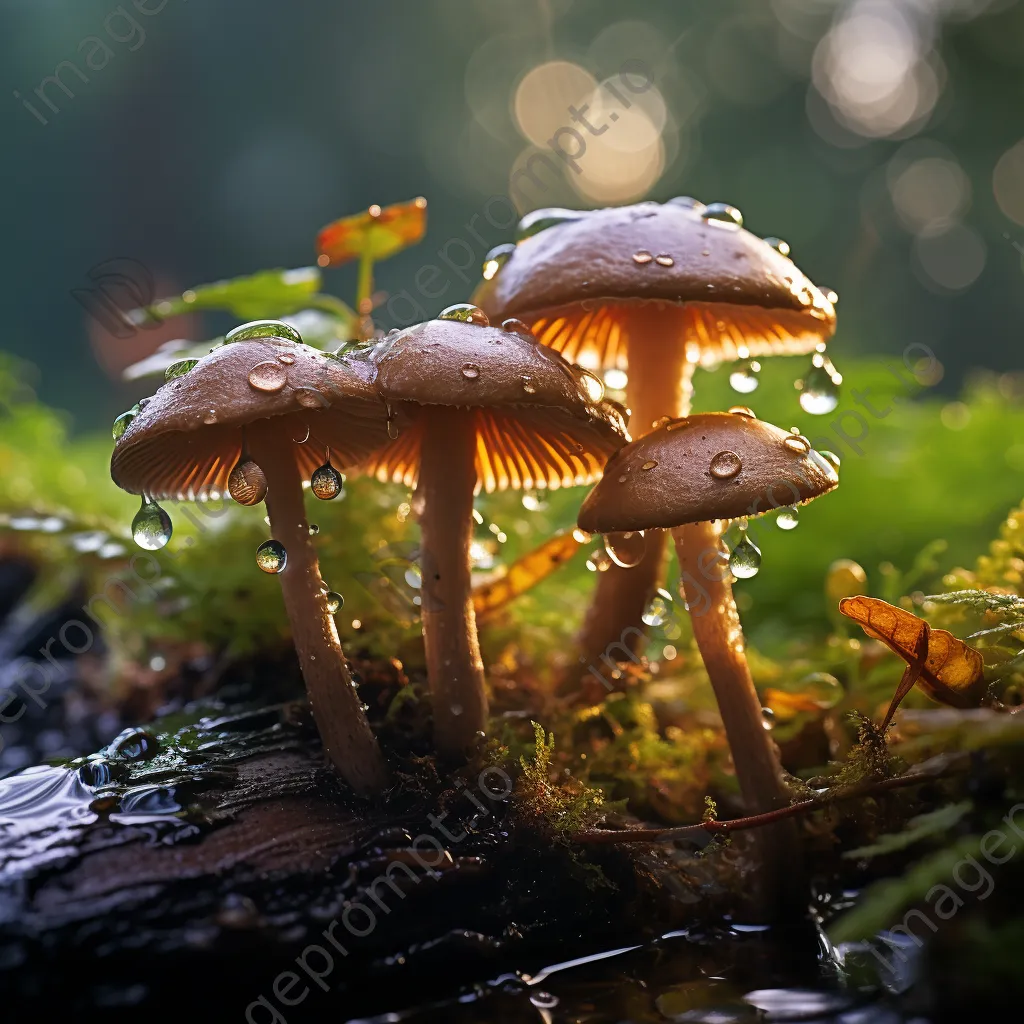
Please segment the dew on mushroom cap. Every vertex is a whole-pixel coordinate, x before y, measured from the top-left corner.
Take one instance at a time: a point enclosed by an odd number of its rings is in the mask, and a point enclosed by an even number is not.
[[[296,329],[283,321],[275,320],[257,320],[240,325],[225,334],[224,343],[229,344],[242,341],[272,338],[283,339],[298,344],[302,344],[302,338]]]

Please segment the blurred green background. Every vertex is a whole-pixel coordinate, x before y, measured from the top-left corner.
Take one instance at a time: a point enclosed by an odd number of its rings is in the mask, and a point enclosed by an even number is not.
[[[150,272],[158,295],[261,268],[311,265],[317,228],[345,213],[424,195],[430,202],[427,239],[377,268],[377,286],[389,296],[415,290],[416,273],[429,263],[443,268],[436,300],[418,296],[424,317],[470,295],[486,248],[511,237],[505,196],[523,212],[543,205],[595,206],[685,194],[739,206],[753,232],[786,238],[800,267],[839,294],[839,330],[830,350],[847,383],[838,411],[817,420],[801,412],[791,385],[805,368],[804,360],[774,361],[755,394],[741,398],[728,390],[725,372],[697,375],[697,407],[715,408],[741,401],[843,457],[843,489],[807,511],[792,535],[761,524],[765,571],[745,588],[754,639],[770,637],[784,600],[799,621],[823,623],[820,582],[828,561],[841,555],[908,566],[922,546],[938,536],[951,541],[942,568],[974,557],[1024,490],[1024,412],[1021,407],[1021,327],[1024,304],[1024,4],[1013,0],[656,0],[630,5],[599,0],[434,0],[374,2],[180,0],[3,0],[5,261],[3,349],[37,364],[39,398],[70,413],[69,434],[108,430],[112,417],[151,390],[150,382],[123,383],[119,371],[171,338],[209,339],[235,323],[219,313],[175,321],[120,339],[90,320],[74,295],[106,261],[123,259]],[[914,398],[877,417],[859,403],[869,387],[874,409],[887,409],[908,345],[928,346],[941,364]],[[593,578],[585,570],[539,591],[537,613],[578,614]],[[555,135],[572,152],[571,109],[585,105],[592,125],[608,124],[571,166],[549,153]],[[504,555],[571,519],[579,494],[554,499]],[[351,302],[356,271],[346,266],[325,271],[327,288]],[[518,495],[494,502],[494,519],[524,514]],[[37,488],[19,477],[5,498],[30,504]],[[387,329],[410,309],[385,302],[377,325]],[[864,439],[845,444],[837,429]]]

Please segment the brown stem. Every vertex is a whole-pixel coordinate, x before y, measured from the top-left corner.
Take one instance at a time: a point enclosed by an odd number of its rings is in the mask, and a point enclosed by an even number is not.
[[[673,529],[682,576],[682,582],[696,640],[717,700],[744,801],[750,814],[764,814],[790,805],[790,793],[784,781],[775,745],[765,729],[760,701],[756,692],[746,658],[743,635],[721,542],[721,526],[717,523],[695,523]],[[758,836],[762,864],[760,904],[771,913],[768,904],[780,905],[800,874],[800,854],[797,831],[792,821],[781,821],[764,829]]]
[[[627,392],[627,404],[631,410],[629,426],[633,439],[649,433],[658,418],[686,416],[689,410],[694,365],[686,360],[682,306],[660,309],[646,302],[629,309],[626,326],[630,340]],[[600,659],[606,655],[613,660],[620,660],[630,652],[639,653],[645,641],[642,615],[663,577],[666,547],[665,532],[658,530],[647,533],[644,557],[638,565],[627,569],[613,565],[599,575],[593,598],[578,640],[580,652],[585,661],[603,671],[607,664]]]
[[[710,820],[698,824],[661,829],[591,830],[575,836],[573,841],[590,844],[643,843],[689,839],[701,834],[723,834],[766,826],[784,819],[812,812],[842,801],[871,797],[892,790],[931,782],[950,774],[950,765],[945,764],[937,771],[912,771],[902,776],[854,786],[768,812],[725,821]]]
[[[268,420],[248,430],[249,451],[266,476],[268,491],[265,501],[273,538],[281,543],[287,551],[287,564],[278,576],[311,707],[327,756],[352,788],[361,795],[377,795],[385,789],[388,779],[387,767],[363,711],[341,647],[334,619],[327,609],[326,594],[305,515],[302,482],[292,448],[293,442]]]
[[[477,479],[475,467],[476,435],[471,412],[437,405],[422,412],[421,462],[416,497],[421,525],[422,624],[429,681],[433,697],[435,744],[442,757],[463,758],[486,728],[488,708],[471,591],[470,555],[473,527],[473,497]]]

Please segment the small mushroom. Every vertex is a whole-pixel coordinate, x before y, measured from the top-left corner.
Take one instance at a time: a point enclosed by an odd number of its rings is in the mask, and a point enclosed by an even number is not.
[[[378,369],[377,384],[389,405],[408,415],[412,425],[369,461],[367,469],[379,478],[417,487],[415,499],[421,525],[422,621],[429,679],[433,694],[436,745],[444,756],[461,757],[486,727],[487,703],[471,590],[470,553],[474,494],[510,488],[553,488],[596,480],[607,457],[628,438],[620,408],[602,401],[598,381],[534,340],[520,323],[491,328],[480,310],[461,305],[435,319],[386,338],[371,358]]]
[[[688,198],[661,204],[650,202],[589,212],[547,211],[531,214],[527,236],[497,263],[474,297],[492,320],[515,316],[528,324],[541,342],[586,365],[613,367],[628,364],[627,398],[632,432],[641,437],[663,418],[685,416],[689,412],[693,368],[766,356],[812,353],[835,332],[834,304],[788,259],[788,247],[776,239],[763,240],[743,228],[740,213],[723,203],[708,206]],[[637,625],[664,568],[664,537],[652,539],[640,564],[628,569],[614,567],[601,575],[580,640],[583,654],[592,658],[623,639],[624,628]]]
[[[388,441],[385,410],[372,384],[372,367],[348,365],[307,346],[279,337],[264,337],[227,344],[202,359],[190,371],[162,386],[117,439],[111,462],[111,477],[122,488],[150,500],[165,498],[195,500],[225,490],[245,505],[265,500],[273,541],[260,566],[278,571],[288,616],[314,716],[328,757],[358,794],[378,794],[388,781],[385,763],[363,712],[340,644],[305,515],[302,483],[332,462],[342,467],[358,463]]]
[[[721,538],[725,521],[760,515],[773,509],[805,503],[835,488],[839,481],[834,467],[803,440],[772,425],[741,413],[707,413],[674,420],[621,449],[609,462],[603,479],[584,500],[578,519],[579,528],[595,533],[671,528],[679,556],[683,588],[697,643],[717,699],[748,814],[767,812],[787,805],[791,801],[774,745],[765,729],[761,706],[746,659],[743,636]],[[784,891],[797,862],[796,836],[791,823],[783,822],[759,831],[766,871],[765,892]]]

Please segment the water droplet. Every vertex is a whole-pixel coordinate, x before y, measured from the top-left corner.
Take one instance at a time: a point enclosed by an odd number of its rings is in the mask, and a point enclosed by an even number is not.
[[[316,536],[319,534],[320,530],[319,526],[316,524],[309,524],[308,529],[308,534],[311,536]]]
[[[753,360],[743,360],[730,372],[729,383],[733,390],[745,394],[755,391],[759,383],[760,363]]]
[[[688,196],[678,196],[669,200],[667,205],[677,205],[684,208],[701,210],[705,209],[704,204],[695,198]]]
[[[712,476],[719,480],[730,479],[739,474],[743,467],[740,455],[730,450],[719,451],[712,459],[709,469]]]
[[[450,705],[450,710],[452,715],[457,717],[462,715],[464,710],[463,706],[458,703],[454,703]]]
[[[225,344],[248,340],[271,338],[279,338],[298,344],[303,343],[300,334],[291,326],[279,320],[257,320],[240,325],[229,332],[224,339]]]
[[[275,540],[269,540],[264,542],[257,548],[256,557],[257,566],[263,571],[270,574],[276,574],[285,570],[287,563],[287,552],[283,544]]]
[[[739,541],[730,554],[729,567],[733,575],[739,579],[751,578],[757,574],[761,563],[761,551],[744,530]]]
[[[777,251],[784,256],[789,256],[791,251],[789,244],[780,238],[773,236],[768,236],[763,239],[769,246]]]
[[[841,461],[838,455],[828,450],[820,450],[819,455],[823,457],[827,462],[831,464],[834,469],[838,470],[840,467]]]
[[[468,362],[463,365],[461,371],[463,377],[470,380],[478,379],[480,375],[480,368],[478,364]]]
[[[806,454],[810,449],[809,442],[803,437],[799,435],[792,435],[792,434],[783,439],[783,446],[792,451],[798,454]]]
[[[172,523],[167,513],[155,502],[143,498],[142,503],[132,522],[132,533],[134,541],[139,547],[150,551],[159,550],[167,544],[172,535]]]
[[[799,509],[795,506],[788,506],[779,510],[776,520],[776,525],[781,529],[788,531],[795,529],[799,522]]]
[[[642,615],[642,620],[647,626],[658,627],[664,624],[671,616],[674,603],[671,595],[667,590],[659,588]]]
[[[487,252],[484,259],[482,271],[483,279],[489,281],[494,277],[515,251],[516,247],[514,243],[505,243],[496,246]]]
[[[310,387],[300,387],[295,389],[294,395],[297,403],[306,408],[325,408],[331,404],[329,400],[322,392]]]
[[[532,337],[532,332],[527,324],[520,320],[515,318],[508,318],[502,322],[501,327],[506,332],[526,335]]]
[[[671,255],[662,253],[655,257],[655,263],[664,267],[670,267],[674,265],[674,260]]]
[[[658,466],[658,462],[655,460],[648,460],[642,464],[641,469],[643,471],[650,471]]]
[[[321,500],[331,500],[336,498],[343,492],[343,477],[328,461],[317,469],[311,476],[311,490],[316,497]]]
[[[393,440],[398,438],[400,435],[400,431],[394,416],[393,415],[389,415],[386,421],[386,425],[388,437]]]
[[[796,386],[800,391],[799,402],[804,411],[813,415],[825,415],[836,409],[839,399],[839,388],[842,378],[835,370],[825,356],[817,353],[812,358],[812,365],[806,375]]]
[[[489,326],[489,319],[482,309],[470,303],[458,303],[447,307],[439,313],[436,319],[443,320],[448,320],[471,323],[481,326]]]
[[[256,505],[265,499],[268,488],[266,477],[261,468],[254,462],[250,460],[241,461],[233,468],[228,480],[228,493],[236,502],[244,506]]]
[[[607,571],[611,567],[613,563],[605,550],[601,549],[595,549],[590,555],[586,563],[587,567],[590,571],[601,572]]]
[[[775,722],[775,713],[770,707],[763,707],[761,712],[763,728],[767,731],[769,731],[773,729]]]
[[[558,208],[541,208],[526,215],[520,220],[517,226],[515,236],[517,241],[522,241],[550,228],[561,224],[580,220],[585,216],[584,212]]]
[[[745,406],[733,406],[728,409],[729,414],[742,416],[747,418],[756,419],[756,415],[753,410]]]
[[[529,1000],[534,1006],[540,1009],[553,1009],[559,1005],[559,1001],[558,997],[550,993],[543,991],[532,993]]]
[[[134,419],[136,414],[130,411],[119,415],[113,422],[112,431],[112,436],[115,441],[119,440],[124,434],[128,427]]]
[[[207,425],[214,425],[217,421],[217,413],[215,409],[208,409],[203,416],[203,423]]]
[[[124,729],[108,746],[106,752],[109,757],[129,761],[147,760],[155,756],[159,751],[159,742],[155,736],[143,729],[137,727]]]
[[[265,361],[259,363],[252,368],[248,375],[248,381],[254,389],[269,393],[277,392],[283,389],[287,381],[287,371],[278,361]]]
[[[342,595],[333,591],[328,591],[326,595],[326,605],[329,614],[334,615],[344,606],[344,599]]]
[[[580,544],[587,544],[591,539],[591,534],[576,527],[572,532],[573,539]]]
[[[743,223],[742,213],[736,208],[720,201],[707,205],[702,214],[704,220],[732,227],[741,227]]]
[[[164,377],[166,383],[185,375],[191,371],[198,363],[199,359],[183,359],[174,362],[167,367],[164,372]]]
[[[640,265],[644,265],[650,263],[654,258],[650,252],[646,250],[641,250],[634,253],[632,258],[634,262]]]
[[[295,357],[288,353],[282,353],[277,356],[277,361],[285,365],[293,365],[295,362]]]
[[[589,401],[594,404],[598,404],[603,400],[605,391],[604,382],[596,374],[582,367],[577,367],[579,381]]]
[[[528,394],[532,394],[536,393],[536,388],[531,377],[527,375],[523,375],[521,379],[523,391]]]
[[[628,531],[606,534],[604,538],[605,550],[613,562],[621,568],[633,568],[643,560],[646,545],[643,531]]]
[[[831,708],[843,697],[844,691],[842,685],[834,675],[822,672],[814,672],[803,678],[799,684],[799,692],[823,709]]]

